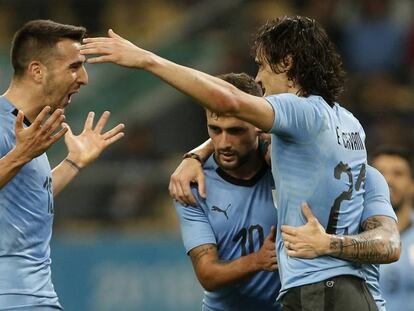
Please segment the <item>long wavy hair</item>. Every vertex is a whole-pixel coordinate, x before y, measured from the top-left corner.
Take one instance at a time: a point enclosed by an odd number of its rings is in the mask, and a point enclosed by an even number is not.
[[[274,72],[280,73],[280,64],[291,65],[287,73],[289,79],[300,85],[300,91],[302,96],[317,95],[323,97],[328,104],[332,106],[344,89],[345,73],[342,65],[342,61],[333,44],[329,39],[325,31],[320,24],[313,19],[301,16],[291,17],[285,16],[269,21],[263,26],[259,30],[254,41],[253,50],[254,55],[264,59],[270,66]]]

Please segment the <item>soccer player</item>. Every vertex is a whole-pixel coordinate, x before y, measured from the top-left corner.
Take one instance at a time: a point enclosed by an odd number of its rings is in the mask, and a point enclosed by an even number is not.
[[[402,249],[400,261],[381,267],[381,274],[380,283],[384,297],[387,301],[387,307],[388,311],[407,311],[412,310],[414,303],[414,218],[413,191],[414,185],[412,175],[413,171],[410,157],[407,151],[401,148],[383,146],[376,150],[372,159],[372,163],[384,176],[390,188],[391,196],[391,203],[398,218],[402,244]]]
[[[186,251],[191,258],[195,272],[205,291],[202,310],[262,310],[280,310],[281,306],[276,301],[280,287],[279,274],[275,272],[277,265],[275,243],[275,230],[277,214],[273,204],[272,193],[273,181],[270,169],[266,163],[260,149],[257,129],[252,125],[233,117],[219,116],[206,110],[208,132],[214,147],[214,156],[209,157],[204,166],[208,188],[208,195],[206,201],[198,196],[196,208],[187,208],[176,201],[175,205],[180,220],[182,235]],[[246,92],[261,97],[261,88],[252,78],[245,74],[227,74],[219,77]]]
[[[308,202],[318,220],[330,234],[357,234],[363,207],[364,183],[366,171],[365,133],[357,119],[335,101],[343,89],[343,73],[341,59],[322,27],[313,19],[298,16],[278,18],[264,25],[258,33],[255,44],[256,58],[259,68],[256,79],[262,86],[265,92],[265,98],[250,95],[220,79],[190,68],[178,65],[140,48],[109,30],[109,37],[85,39],[81,54],[99,54],[87,61],[91,63],[112,62],[124,66],[145,70],[157,76],[182,92],[190,96],[207,109],[221,115],[236,117],[272,134],[272,171],[275,182],[278,211],[278,233],[282,224],[298,227],[306,222],[301,212],[301,202]],[[282,302],[286,310],[292,309],[291,301],[299,302],[305,310],[311,301],[302,299],[302,293],[312,291],[315,297],[324,301],[326,293],[340,295],[351,304],[343,305],[337,299],[332,310],[369,310],[376,307],[372,298],[368,299],[360,287],[366,287],[362,270],[348,261],[328,256],[319,257],[311,260],[307,259],[292,258],[287,255],[281,235],[277,234],[278,263],[282,286],[281,291]],[[335,284],[332,288],[326,284]]]
[[[398,260],[401,249],[401,245],[396,216],[390,203],[388,186],[383,176],[373,167],[367,165],[367,172],[364,199],[364,208],[361,220],[361,233],[353,236],[339,236],[327,234],[306,204],[303,208],[304,215],[308,221],[306,225],[299,227],[282,226],[282,236],[286,246],[288,255],[293,257],[312,258],[329,255],[363,264],[362,268],[370,291],[380,311],[386,311],[385,302],[379,284],[379,264],[389,263]],[[202,181],[203,185],[198,187],[198,192],[205,192],[204,175],[200,165],[205,157],[209,157],[211,143],[208,142],[190,152],[181,163],[172,176],[169,188],[172,196],[186,206],[193,203],[194,197],[183,196],[189,187],[190,181],[194,180],[198,182]],[[320,303],[320,300],[315,300],[314,303]],[[192,159],[200,159],[200,161]]]
[[[45,20],[35,20],[27,23],[14,35],[11,51],[11,57],[14,73],[10,86],[0,98],[0,310],[32,310],[47,311],[62,309],[51,280],[50,243],[54,210],[53,197],[61,191],[79,172],[83,168],[96,159],[105,148],[123,136],[123,123],[107,132],[101,133],[110,115],[107,111],[93,127],[94,114],[89,112],[82,134],[75,136],[64,120],[63,108],[69,105],[73,94],[79,91],[80,87],[87,84],[88,78],[84,67],[85,57],[79,53],[80,42],[85,32],[85,28],[60,24]],[[69,155],[52,171],[45,151],[64,135]]]

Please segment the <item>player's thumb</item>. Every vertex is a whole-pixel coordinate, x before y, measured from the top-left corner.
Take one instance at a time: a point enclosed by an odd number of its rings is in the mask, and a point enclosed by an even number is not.
[[[68,124],[64,122],[60,125],[62,125],[62,128],[66,128],[67,130],[67,134],[66,132],[65,136],[68,135],[72,136],[73,134],[69,125],[70,124]]]
[[[111,29],[109,29],[108,32],[108,36],[112,38],[117,38],[122,39],[122,37],[117,34]]]
[[[198,190],[201,197],[205,199],[206,197],[206,192],[205,179],[204,174],[201,174],[198,178],[198,182],[197,180],[198,186]]]
[[[271,226],[270,232],[268,236],[267,235],[267,239],[271,241],[271,242],[275,242],[276,238],[276,230],[275,226]]]
[[[24,113],[20,110],[19,109],[17,116],[16,115],[15,130],[16,132],[22,130],[23,128]]]
[[[312,212],[309,206],[305,201],[303,204],[302,202],[302,210],[303,214],[307,220],[308,222],[314,219],[315,217]]]

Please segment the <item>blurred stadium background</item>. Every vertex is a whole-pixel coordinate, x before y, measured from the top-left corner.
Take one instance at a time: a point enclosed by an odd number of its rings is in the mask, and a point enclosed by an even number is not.
[[[87,65],[89,84],[73,100],[66,112],[67,120],[75,131],[79,131],[89,110],[99,113],[109,109],[112,113],[112,124],[122,122],[126,123],[126,136],[76,179],[56,200],[54,235],[52,246],[53,277],[61,302],[67,310],[127,311],[132,310],[153,311],[199,310],[202,293],[181,243],[175,211],[168,195],[169,176],[179,162],[182,154],[207,139],[203,110],[173,89],[147,74],[110,65]],[[323,24],[341,52],[349,75],[346,92],[340,102],[359,118],[367,133],[366,147],[370,150],[383,143],[405,146],[412,150],[414,143],[414,0],[276,0],[270,1],[226,0],[0,0],[0,88],[5,91],[12,73],[8,54],[13,33],[27,20],[42,18],[87,27],[89,36],[104,35],[109,27],[133,42],[177,62],[214,74],[243,71],[255,76],[256,69],[248,48],[255,30],[268,19],[281,15],[301,14],[313,17]],[[52,165],[57,164],[65,155],[64,143],[52,147],[48,154]]]

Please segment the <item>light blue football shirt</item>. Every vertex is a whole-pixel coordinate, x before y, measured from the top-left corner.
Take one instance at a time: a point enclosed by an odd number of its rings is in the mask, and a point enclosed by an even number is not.
[[[386,216],[392,218],[397,221],[397,217],[390,202],[390,195],[388,186],[385,179],[378,170],[370,166],[367,166],[367,170],[364,200],[364,208],[361,220],[361,224],[370,217],[375,216]],[[364,264],[362,266],[366,279],[367,285],[378,307],[379,311],[386,311],[386,302],[382,294],[381,288],[379,284],[380,274],[380,265],[370,265]]]
[[[270,169],[266,166],[254,177],[248,181],[242,181],[231,177],[218,167],[212,155],[205,164],[204,169],[206,180],[206,200],[201,198],[195,188],[193,192],[197,199],[197,207],[184,207],[176,201],[175,205],[180,222],[183,241],[187,253],[196,247],[206,244],[213,244],[217,245],[220,260],[232,260],[259,250],[271,227],[277,223],[277,213],[274,206],[272,196],[273,181]],[[205,291],[202,310],[207,311],[222,311],[226,310],[249,311],[253,310],[270,311],[280,310],[280,305],[275,302],[280,288],[280,283],[278,273],[260,271],[251,278],[236,285],[226,287],[214,292]]]
[[[402,247],[399,261],[386,265],[381,265],[381,272],[380,283],[384,297],[387,303],[387,311],[410,311],[414,310],[414,210],[411,219],[411,226],[401,233],[401,239]]]
[[[42,154],[22,167],[19,173],[0,190],[0,310],[16,310],[48,306],[62,309],[51,281],[50,241],[52,232],[53,214],[53,202],[51,169],[46,154]],[[4,97],[0,96],[0,158],[6,155],[15,145],[15,107]]]
[[[275,121],[271,130],[272,136],[272,168],[276,189],[276,200],[278,207],[278,233],[280,233],[280,226],[284,224],[297,227],[307,223],[301,212],[301,203],[308,202],[319,221],[326,229],[328,233],[339,234],[357,234],[362,213],[366,164],[365,133],[357,119],[349,112],[337,104],[331,107],[320,96],[299,97],[293,94],[282,94],[265,97],[275,110]],[[282,286],[281,295],[290,288],[318,282],[339,275],[352,275],[364,278],[360,267],[348,261],[326,256],[310,260],[288,257],[280,234],[278,234],[277,243],[279,266]]]

